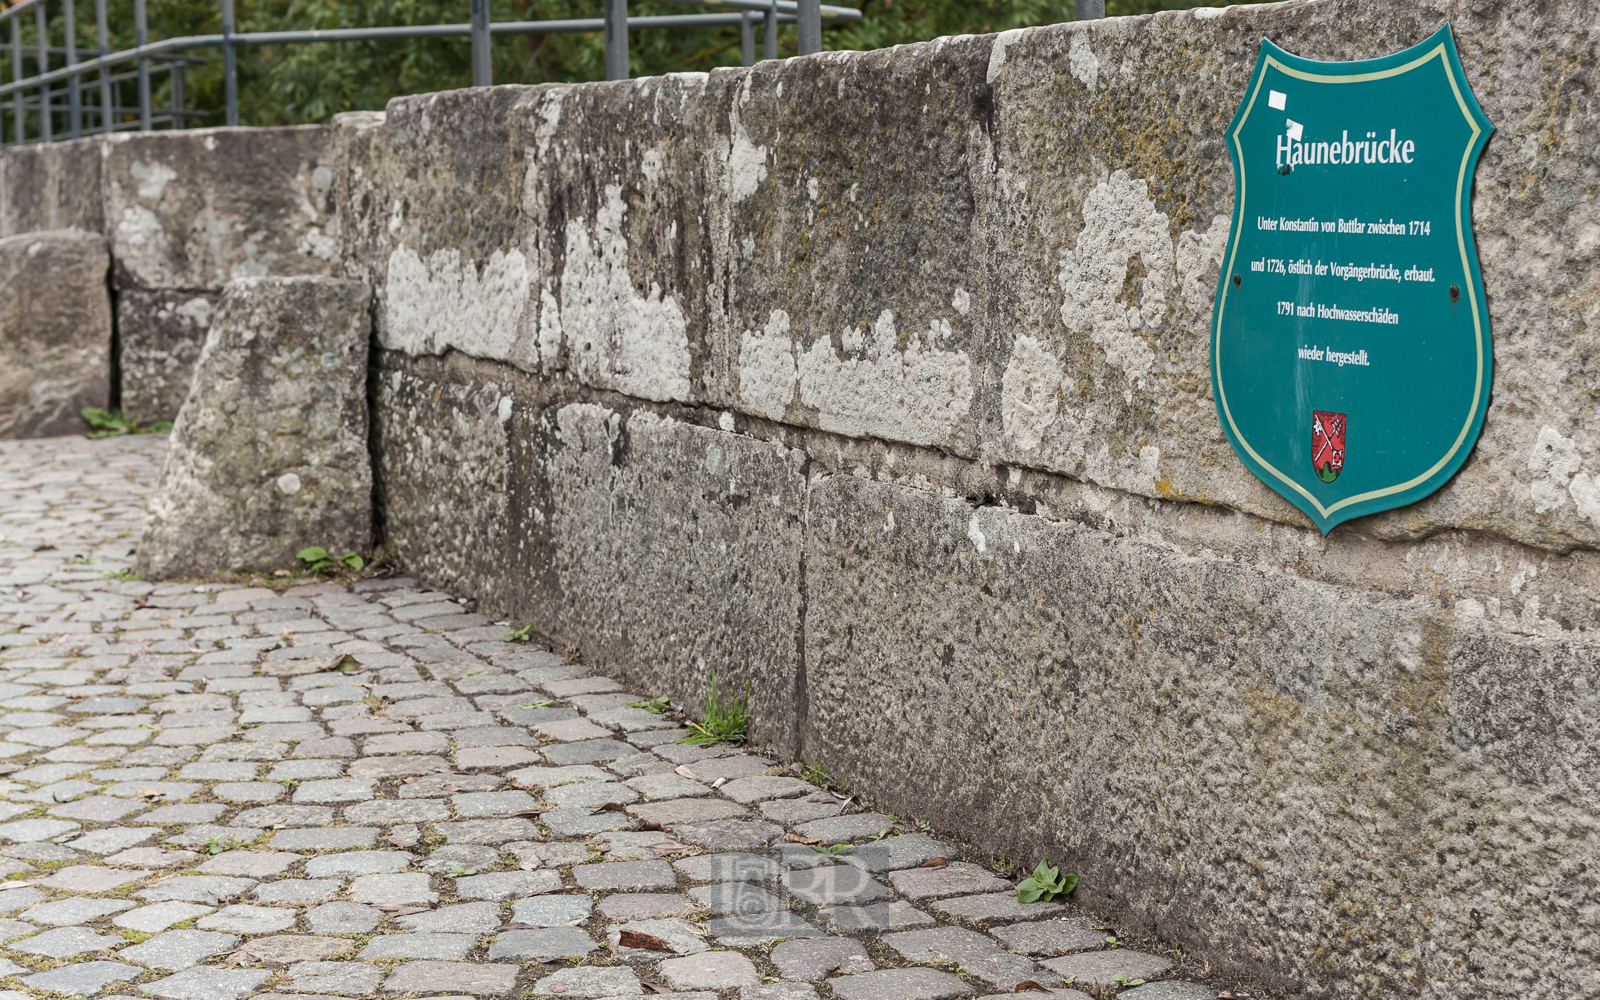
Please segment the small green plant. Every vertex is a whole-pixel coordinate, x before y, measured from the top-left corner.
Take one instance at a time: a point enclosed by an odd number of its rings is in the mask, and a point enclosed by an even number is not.
[[[89,555],[80,555],[66,560],[66,565],[88,565],[93,561]]]
[[[1147,981],[1143,979],[1129,979],[1126,974],[1118,974],[1112,977],[1114,982],[1125,988],[1129,987],[1143,985]]]
[[[534,635],[537,631],[532,623],[530,623],[518,629],[513,630],[505,637],[503,641],[508,642],[529,642],[533,640]]]
[[[931,823],[926,821],[918,824],[918,830],[925,834],[931,833]]]
[[[1061,896],[1069,895],[1076,887],[1079,877],[1075,874],[1060,875],[1060,868],[1050,867],[1047,859],[1041,861],[1032,874],[1018,884],[1018,903],[1027,903],[1041,901],[1050,902]]]
[[[172,432],[172,421],[162,420],[143,425],[124,417],[119,410],[106,410],[88,406],[80,411],[84,420],[94,429],[85,436],[89,439],[99,439],[130,434],[166,434]]]
[[[127,569],[116,572],[109,572],[105,574],[109,579],[113,579],[122,582],[138,582],[142,579],[139,573],[131,569]]]
[[[1105,939],[1105,943],[1113,947],[1119,947],[1123,942],[1114,935],[1108,935]]]
[[[652,699],[629,703],[626,707],[641,709],[652,714],[661,714],[667,709],[669,702],[669,697],[664,695]]]
[[[322,575],[336,571],[342,567],[360,571],[366,564],[362,556],[354,552],[350,552],[336,559],[325,549],[319,546],[309,546],[297,552],[297,559],[304,563],[309,572],[316,575]]]
[[[723,741],[736,743],[745,740],[745,731],[749,721],[748,704],[752,686],[748,680],[743,697],[724,700],[719,692],[715,670],[713,670],[706,694],[704,713],[700,722],[689,722],[690,735],[678,742],[694,744],[707,744]]]
[[[551,707],[556,703],[552,700],[545,700],[532,703],[518,705],[517,707],[523,709],[542,709]]]
[[[216,855],[231,849],[247,847],[249,842],[232,837],[228,837],[218,834],[206,840],[203,846],[204,851],[210,855]]]
[[[879,841],[893,832],[892,828],[878,831],[876,834],[870,836],[868,839],[872,841]]]
[[[452,863],[450,866],[449,876],[458,878],[477,874],[477,870],[466,868],[457,863]]]
[[[803,780],[818,785],[825,785],[832,782],[832,778],[823,766],[817,764],[807,765],[802,775]]]
[[[836,844],[828,846],[813,845],[813,850],[819,854],[829,858],[837,858],[847,852],[853,850],[853,846],[848,844]]]
[[[278,781],[285,789],[289,789],[293,787],[297,784],[299,779],[288,777],[278,779]]]

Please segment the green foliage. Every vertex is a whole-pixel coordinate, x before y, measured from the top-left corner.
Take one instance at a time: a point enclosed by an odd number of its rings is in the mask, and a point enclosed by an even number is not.
[[[1018,903],[1029,903],[1037,901],[1050,902],[1061,896],[1069,895],[1076,887],[1079,877],[1075,874],[1060,875],[1059,868],[1050,867],[1047,859],[1041,861],[1032,874],[1018,884]]]
[[[166,434],[171,432],[173,425],[171,421],[155,421],[145,425],[141,425],[122,416],[120,410],[107,410],[87,406],[80,411],[82,418],[94,429],[85,436],[89,439],[98,439],[129,434]]]
[[[335,572],[342,568],[346,568],[359,571],[365,567],[365,560],[358,553],[350,552],[336,559],[324,548],[317,546],[311,546],[298,550],[296,558],[306,565],[306,569],[313,574],[322,575]]]
[[[216,855],[231,849],[248,847],[251,842],[232,837],[225,838],[221,834],[210,837],[203,845],[203,850],[210,855]]]
[[[470,82],[470,42],[464,38],[244,47],[238,50],[240,121],[245,126],[320,123],[345,110],[381,110],[391,97],[466,87]],[[869,49],[957,34],[993,32],[1072,20],[1075,0],[861,0],[862,23],[823,29],[823,46],[828,49]],[[470,14],[467,0],[235,0],[237,31],[248,32],[467,22]],[[603,36],[597,33],[497,37],[491,50],[496,83],[576,82],[603,78]],[[740,31],[736,26],[630,32],[630,73],[639,76],[740,65]],[[190,50],[184,88],[188,107],[205,113],[189,120],[192,127],[223,125],[222,55],[219,49]],[[167,0],[148,5],[151,40],[221,32],[218,0]],[[495,21],[600,17],[598,0],[490,0]],[[113,51],[133,47],[133,0],[107,0]],[[1107,0],[1107,13],[1112,16],[1224,3],[1218,0]],[[92,0],[73,0],[79,51],[85,53],[97,48]],[[158,114],[170,105],[170,78],[163,59],[152,64],[152,99]],[[683,14],[687,8],[664,0],[632,0],[630,15]],[[790,24],[779,28],[779,56],[796,52],[796,28]],[[60,46],[63,26],[60,4],[49,5],[51,44]],[[33,20],[21,19],[24,50],[33,51]],[[12,77],[9,47],[0,47],[0,78]],[[135,85],[128,80],[117,103],[136,105]],[[23,72],[34,73],[33,57],[26,55]],[[30,115],[29,134],[37,134],[36,115]],[[98,87],[92,76],[84,86]]]
[[[552,707],[555,703],[553,700],[544,700],[536,702],[516,706],[522,709],[540,709]]]
[[[1126,974],[1118,974],[1112,977],[1114,982],[1123,988],[1142,985],[1147,981],[1143,979],[1129,979]]]
[[[807,765],[802,775],[803,780],[818,785],[826,785],[832,782],[832,778],[823,766],[818,764]]]
[[[828,846],[813,845],[813,850],[822,855],[829,858],[838,858],[843,854],[853,849],[853,845],[843,844],[836,844]]]
[[[629,703],[626,707],[641,709],[652,714],[662,714],[667,708],[669,704],[669,697],[664,695],[653,699]]]
[[[531,623],[517,629],[513,630],[505,637],[503,641],[508,642],[528,642],[532,640],[536,630]]]
[[[738,743],[745,739],[745,731],[749,721],[748,704],[751,689],[749,680],[743,697],[723,700],[719,692],[715,670],[713,670],[706,694],[704,710],[700,722],[689,722],[690,735],[678,742],[696,744],[707,744],[723,741]]]

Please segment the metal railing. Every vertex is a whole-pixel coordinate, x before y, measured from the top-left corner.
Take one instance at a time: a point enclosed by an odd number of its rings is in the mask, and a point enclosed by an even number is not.
[[[823,4],[818,0],[671,0],[693,6],[727,8],[728,12],[678,15],[628,16],[626,0],[602,0],[602,18],[499,22],[490,19],[489,0],[471,0],[470,23],[288,31],[236,32],[233,0],[221,0],[221,34],[149,40],[146,0],[133,0],[135,47],[110,52],[106,0],[94,0],[97,46],[86,55],[78,47],[73,0],[60,0],[64,45],[51,46],[47,0],[21,0],[0,13],[8,29],[12,81],[0,81],[0,146],[128,130],[149,131],[159,123],[183,129],[188,120],[209,114],[185,106],[184,67],[205,62],[184,53],[208,49],[222,49],[226,125],[238,125],[238,48],[252,46],[469,37],[472,86],[492,86],[491,39],[496,36],[604,32],[606,80],[628,78],[628,31],[739,25],[743,65],[755,62],[755,27],[760,24],[765,59],[776,58],[779,25],[797,24],[799,55],[820,51],[822,24],[860,21],[860,10]],[[153,77],[166,72],[170,107],[152,107]],[[123,87],[136,81],[136,104],[124,103]],[[33,40],[24,44],[24,16],[33,19]],[[31,59],[36,72],[24,77],[24,64]]]

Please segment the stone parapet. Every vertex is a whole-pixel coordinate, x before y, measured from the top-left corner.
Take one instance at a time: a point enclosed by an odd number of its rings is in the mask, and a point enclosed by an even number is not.
[[[112,249],[118,332],[121,407],[125,416],[143,422],[177,417],[213,309],[227,281],[251,276],[337,275],[336,217],[332,209],[331,130],[326,125],[276,128],[224,128],[118,134],[0,150],[0,237],[67,226],[104,234]]]
[[[755,737],[849,775],[871,802],[940,822],[1018,860],[1050,856],[1086,876],[1077,892],[1199,952],[1316,996],[1471,998],[1595,993],[1596,769],[1600,543],[1594,364],[1596,113],[1586,101],[1600,35],[1577,8],[1316,1],[1110,19],[690,75],[581,86],[502,87],[408,98],[336,125],[335,193],[344,267],[376,292],[375,462],[384,530],[404,565],[692,707],[713,667],[725,688],[752,683]],[[1449,21],[1477,99],[1497,127],[1478,172],[1472,210],[1497,347],[1494,390],[1481,441],[1460,474],[1425,503],[1344,524],[1325,538],[1238,463],[1216,423],[1206,336],[1233,197],[1222,138],[1263,38],[1315,59],[1364,59],[1410,46]]]

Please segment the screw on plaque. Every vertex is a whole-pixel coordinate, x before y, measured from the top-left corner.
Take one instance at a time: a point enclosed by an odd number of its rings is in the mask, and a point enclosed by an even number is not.
[[[1233,283],[1236,288],[1240,287],[1242,282],[1241,276],[1239,274],[1235,274],[1232,279]]]
[[[1460,297],[1460,290],[1458,285],[1451,285],[1449,291],[1449,296],[1452,303],[1458,302]]]

